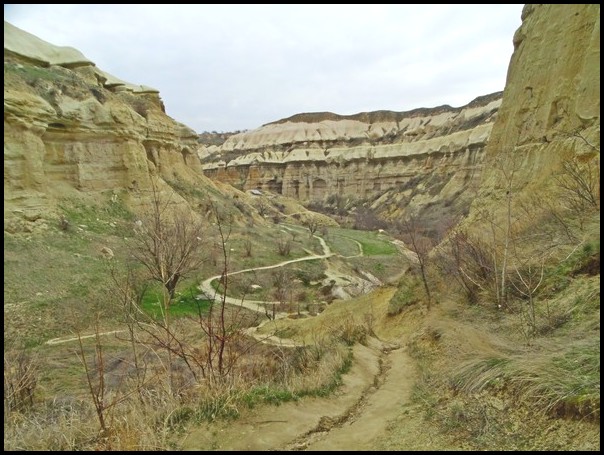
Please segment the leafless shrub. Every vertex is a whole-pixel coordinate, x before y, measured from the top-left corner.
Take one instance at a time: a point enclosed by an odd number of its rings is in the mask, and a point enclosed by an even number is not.
[[[304,225],[308,228],[309,232],[309,236],[312,237],[316,232],[320,226],[320,222],[317,219],[313,218],[308,218],[304,223]]]
[[[5,419],[12,411],[19,410],[23,410],[33,405],[34,399],[34,393],[36,389],[38,381],[39,367],[37,359],[24,350],[5,350],[4,355],[4,403]]]
[[[277,247],[279,255],[284,256],[289,256],[291,251],[292,244],[291,240],[284,238],[280,238],[277,242]]]
[[[422,228],[417,217],[410,217],[401,221],[397,225],[397,230],[399,235],[406,244],[416,255],[420,273],[426,294],[427,300],[427,308],[430,309],[431,305],[431,297],[430,288],[427,277],[427,267],[429,258],[429,254],[433,247],[433,243],[431,239],[422,234]]]
[[[478,303],[480,293],[496,294],[497,280],[493,263],[493,255],[486,243],[470,235],[465,230],[457,230],[448,237],[448,251],[440,257],[438,263],[444,270],[447,276],[451,276],[462,286],[469,302],[473,304]]]
[[[252,252],[253,244],[251,240],[247,238],[243,241],[243,248],[245,257],[250,257],[252,256]]]
[[[561,194],[564,202],[567,207],[576,213],[582,213],[591,209],[598,209],[600,201],[600,171],[599,160],[588,160],[582,163],[577,157],[573,157],[562,162],[562,172],[556,176],[556,180],[558,187],[562,190]]]

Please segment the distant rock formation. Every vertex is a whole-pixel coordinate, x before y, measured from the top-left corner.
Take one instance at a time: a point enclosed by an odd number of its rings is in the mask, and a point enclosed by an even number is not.
[[[246,190],[257,189],[272,191],[307,202],[321,202],[337,196],[366,202],[381,199],[375,208],[386,216],[397,216],[403,198],[403,206],[414,205],[418,209],[427,205],[460,198],[478,180],[484,150],[501,101],[501,92],[477,98],[466,106],[455,108],[445,106],[417,109],[407,112],[378,111],[345,116],[328,113],[299,114],[228,138],[221,146],[201,147],[200,152],[204,173],[208,176]],[[463,205],[467,206],[471,198],[467,198]]]
[[[198,134],[168,116],[156,89],[124,82],[100,70],[76,49],[51,45],[5,22],[4,137],[4,216],[16,212],[26,220],[39,219],[38,211],[51,206],[53,199],[75,192],[98,193],[115,190],[137,192],[153,173],[167,180],[180,179],[199,187],[213,184],[207,177],[244,190],[258,189],[296,198],[305,203],[322,203],[339,198],[369,207],[385,218],[397,218],[411,212],[432,218],[436,224],[449,215],[470,214],[471,219],[485,203],[495,207],[502,197],[495,163],[505,153],[518,157],[517,188],[528,194],[551,183],[564,158],[575,156],[599,160],[600,104],[600,34],[599,5],[525,5],[521,26],[512,38],[515,47],[504,92],[480,97],[462,107],[443,106],[402,112],[380,111],[343,116],[327,112],[300,114],[238,134]]]

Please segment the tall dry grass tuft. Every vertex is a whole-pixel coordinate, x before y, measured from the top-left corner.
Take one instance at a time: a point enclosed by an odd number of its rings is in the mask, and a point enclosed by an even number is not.
[[[562,346],[552,352],[534,352],[530,354],[501,356],[473,359],[461,365],[452,377],[452,384],[456,389],[469,394],[495,387],[504,387],[516,397],[530,403],[537,409],[545,413],[558,416],[583,418],[599,420],[600,416],[600,352],[598,340],[576,342],[571,346]]]

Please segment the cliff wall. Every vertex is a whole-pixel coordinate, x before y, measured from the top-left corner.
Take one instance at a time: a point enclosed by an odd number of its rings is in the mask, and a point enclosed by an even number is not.
[[[34,220],[53,210],[56,202],[62,198],[86,194],[94,200],[119,192],[135,204],[142,199],[142,191],[149,188],[149,176],[154,174],[166,180],[183,179],[198,186],[213,185],[203,174],[197,152],[197,133],[165,114],[163,104],[156,89],[124,82],[100,70],[77,50],[55,46],[4,22],[4,204],[5,224],[12,217]]]

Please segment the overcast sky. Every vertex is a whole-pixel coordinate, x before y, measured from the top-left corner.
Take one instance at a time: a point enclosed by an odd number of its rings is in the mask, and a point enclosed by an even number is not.
[[[479,96],[503,90],[508,66],[513,50],[512,37],[521,22],[521,5],[38,5],[4,5],[4,18],[10,23],[55,45],[75,47],[100,68],[128,82],[150,86],[159,90],[169,115],[199,132],[250,129],[299,113],[325,111],[347,114],[377,110],[401,111],[441,105],[462,106]]]

